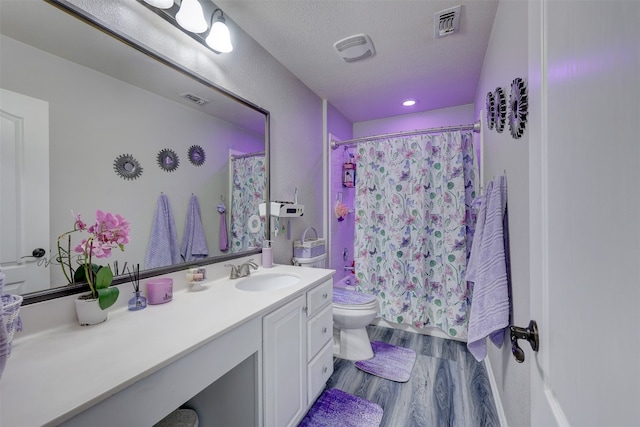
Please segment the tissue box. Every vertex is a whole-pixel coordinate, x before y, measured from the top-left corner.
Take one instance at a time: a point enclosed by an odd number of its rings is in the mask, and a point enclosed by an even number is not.
[[[155,278],[147,281],[147,300],[148,304],[161,304],[172,301],[173,285],[173,279],[169,278]]]

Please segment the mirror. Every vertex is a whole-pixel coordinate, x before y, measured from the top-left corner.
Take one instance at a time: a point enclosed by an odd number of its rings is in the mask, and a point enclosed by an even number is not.
[[[49,111],[48,144],[39,151],[38,157],[48,156],[49,174],[34,185],[41,190],[49,182],[48,197],[38,197],[46,206],[22,211],[23,227],[28,230],[33,223],[48,223],[47,241],[41,244],[15,233],[15,245],[5,245],[0,248],[0,266],[6,275],[15,266],[37,266],[36,282],[50,281],[52,288],[32,292],[27,288],[25,304],[81,291],[82,286],[69,286],[56,262],[58,236],[74,228],[72,211],[90,225],[97,209],[121,215],[131,223],[131,240],[122,252],[116,251],[100,264],[119,265],[115,284],[128,281],[123,269],[140,263],[143,278],[256,253],[268,230],[268,222],[256,228],[257,199],[245,200],[237,196],[246,192],[245,177],[257,181],[264,198],[268,198],[269,112],[228,92],[122,37],[64,8],[64,1],[0,1],[0,56],[0,88],[30,98],[45,101]],[[152,225],[161,194],[169,200],[180,244],[191,198],[197,196],[208,249],[207,257],[167,265],[145,266]],[[34,247],[48,247],[46,255],[38,258],[31,256]],[[250,173],[238,166],[241,161],[251,163]],[[226,228],[228,250],[224,250],[224,238],[223,215]],[[5,247],[10,246],[17,262],[12,262]],[[7,173],[4,163],[0,172]]]

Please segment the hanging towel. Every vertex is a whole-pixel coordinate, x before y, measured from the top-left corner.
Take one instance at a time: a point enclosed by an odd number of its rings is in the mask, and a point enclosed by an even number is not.
[[[10,353],[11,347],[9,341],[8,334],[4,320],[4,307],[3,302],[0,298],[0,379]],[[5,275],[0,272],[0,296],[2,295],[4,283],[4,279]]]
[[[180,262],[180,251],[174,217],[167,196],[162,193],[158,198],[156,210],[154,216],[145,262],[145,268],[148,269],[171,265]]]
[[[192,195],[190,199],[187,215],[185,222],[182,244],[180,253],[184,261],[192,261],[198,259],[204,258],[208,256],[208,248],[204,231],[202,224],[199,203],[197,196]]]
[[[226,207],[223,203],[219,203],[217,207],[218,212],[221,214],[220,220],[219,233],[219,247],[222,252],[226,252],[228,249],[228,239],[227,230],[226,217],[225,213],[226,211]]]
[[[504,330],[509,324],[510,301],[509,292],[508,255],[505,244],[508,239],[508,228],[504,221],[505,217],[507,196],[506,180],[505,176],[500,176],[488,183],[484,198],[480,203],[480,207],[467,273],[465,279],[474,283],[472,297],[467,346],[469,350],[478,361],[483,360],[487,355],[486,336],[497,346],[501,347],[504,340]]]

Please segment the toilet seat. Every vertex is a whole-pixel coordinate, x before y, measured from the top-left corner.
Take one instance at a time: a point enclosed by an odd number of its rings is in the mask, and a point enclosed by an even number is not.
[[[338,288],[334,288],[333,293],[333,307],[335,308],[351,310],[370,310],[374,309],[377,310],[378,306],[377,298],[374,296],[354,291]]]

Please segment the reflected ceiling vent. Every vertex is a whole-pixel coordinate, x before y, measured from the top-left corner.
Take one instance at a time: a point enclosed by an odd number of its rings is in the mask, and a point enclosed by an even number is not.
[[[375,55],[375,49],[369,36],[364,34],[357,34],[359,35],[350,36],[335,43],[334,47],[342,59],[347,62],[353,62],[365,59]]]
[[[180,95],[180,96],[198,105],[204,105],[211,102],[207,100],[190,93],[184,93]]]
[[[435,38],[441,38],[456,33],[459,29],[459,21],[461,6],[457,6],[435,13],[434,16]]]

